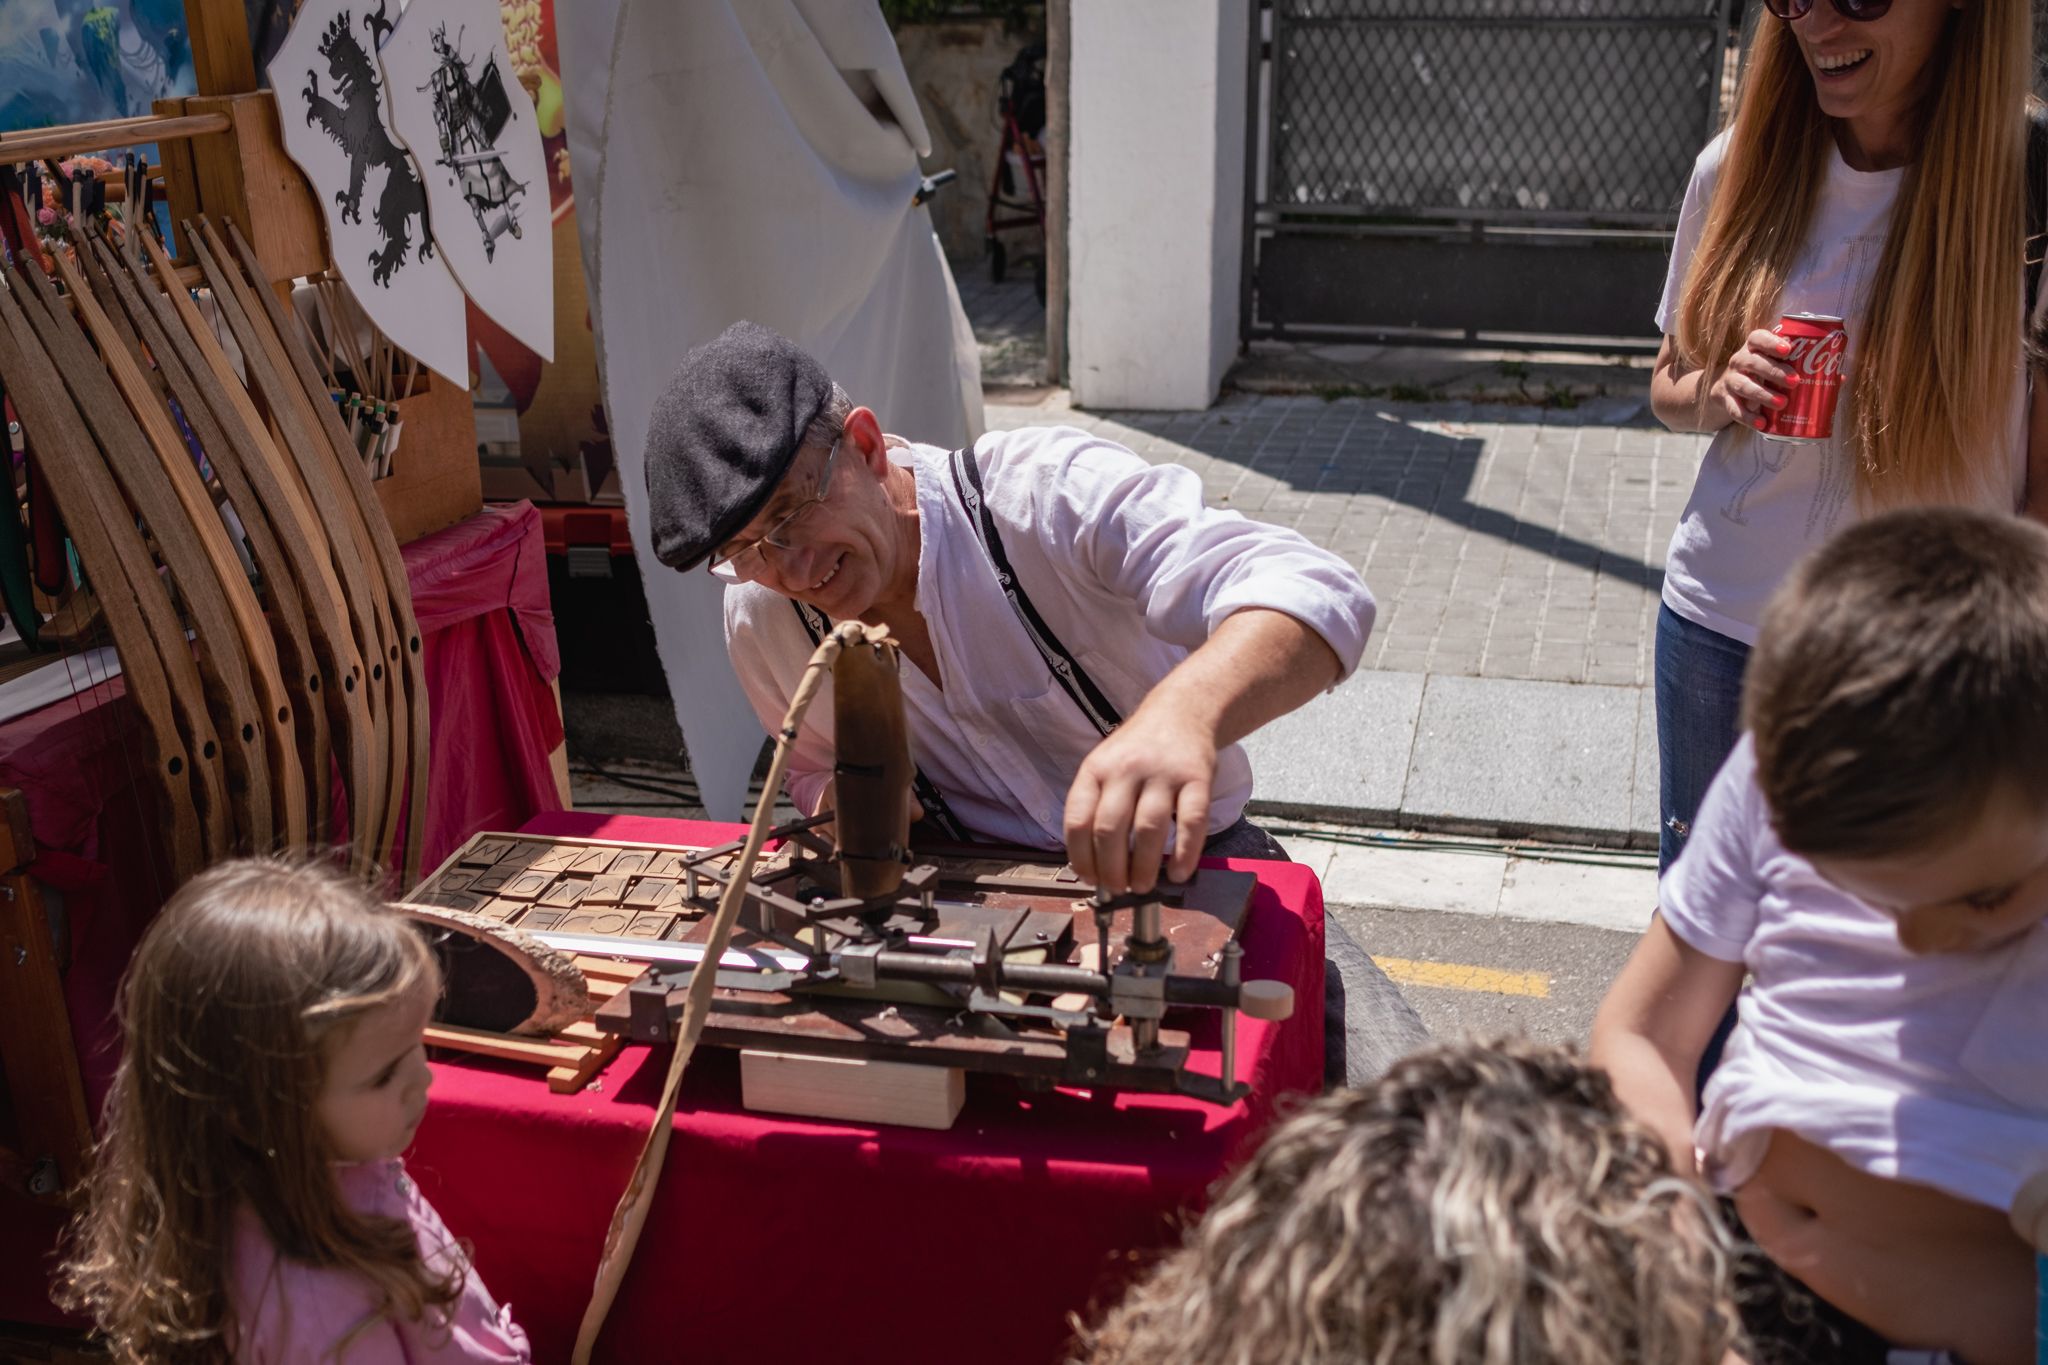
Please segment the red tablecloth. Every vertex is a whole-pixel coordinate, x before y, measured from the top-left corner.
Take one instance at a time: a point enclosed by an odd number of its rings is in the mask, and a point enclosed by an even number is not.
[[[431,869],[478,829],[514,827],[536,813],[560,809],[548,757],[562,740],[561,722],[550,684],[559,671],[540,514],[525,503],[491,510],[402,548],[421,633],[432,725],[425,857]],[[116,1058],[109,1004],[133,946],[165,896],[154,793],[142,780],[133,749],[138,723],[119,678],[0,725],[0,784],[24,790],[40,857],[31,871],[60,894],[74,958],[64,986],[90,1100],[96,1111]],[[10,1272],[41,1252],[16,1246],[10,1229],[0,1221],[0,1318],[40,1320],[32,1280]]]
[[[1314,874],[1293,864],[1221,863],[1257,873],[1260,883],[1244,935],[1246,976],[1288,980],[1301,1007],[1282,1025],[1242,1022],[1237,1074],[1255,1087],[1251,1100],[1226,1109],[1171,1095],[1027,1094],[999,1076],[970,1076],[966,1109],[949,1132],[797,1120],[740,1110],[736,1053],[706,1047],[693,1059],[646,1231],[600,1345],[601,1360],[1054,1362],[1067,1332],[1066,1315],[1117,1289],[1138,1254],[1171,1238],[1176,1212],[1191,1208],[1269,1120],[1281,1094],[1316,1091],[1322,1071],[1323,906]],[[531,1334],[538,1361],[567,1360],[610,1214],[642,1144],[667,1064],[668,1050],[628,1046],[590,1090],[551,1095],[534,1069],[466,1060],[436,1064],[432,1101],[409,1165],[456,1234],[472,1239],[481,1276]],[[560,812],[531,820],[529,832],[702,845],[736,837],[737,826]],[[1195,1068],[1213,1073],[1219,1064],[1214,1029],[1196,1035]]]

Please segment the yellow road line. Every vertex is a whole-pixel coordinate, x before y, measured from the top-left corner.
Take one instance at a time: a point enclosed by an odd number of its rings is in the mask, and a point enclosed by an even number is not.
[[[1545,999],[1550,995],[1550,974],[1541,972],[1510,972],[1469,965],[1428,962],[1376,956],[1372,959],[1394,982],[1401,984]]]

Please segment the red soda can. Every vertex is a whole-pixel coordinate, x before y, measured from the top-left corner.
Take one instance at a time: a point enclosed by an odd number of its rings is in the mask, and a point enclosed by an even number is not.
[[[1843,318],[1837,316],[1808,313],[1785,314],[1773,332],[1791,341],[1791,350],[1782,360],[1794,373],[1785,406],[1758,419],[1756,430],[1770,439],[1793,442],[1818,442],[1832,438],[1834,417],[1841,386],[1847,339]]]

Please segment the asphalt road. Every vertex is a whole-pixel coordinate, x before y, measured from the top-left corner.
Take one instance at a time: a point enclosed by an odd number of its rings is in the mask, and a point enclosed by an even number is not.
[[[1637,941],[1634,934],[1567,923],[1521,920],[1452,912],[1330,905],[1327,910],[1339,919],[1354,938],[1394,978],[1436,1039],[1474,1038],[1488,1040],[1513,1035],[1586,1044],[1597,1005]]]

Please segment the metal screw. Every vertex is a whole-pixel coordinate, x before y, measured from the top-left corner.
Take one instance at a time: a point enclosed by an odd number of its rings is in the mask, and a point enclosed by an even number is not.
[[[17,945],[15,949],[15,965],[18,967],[25,965],[27,957],[26,949],[24,945]]]

